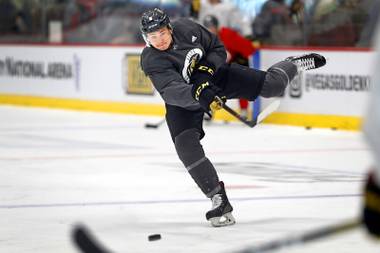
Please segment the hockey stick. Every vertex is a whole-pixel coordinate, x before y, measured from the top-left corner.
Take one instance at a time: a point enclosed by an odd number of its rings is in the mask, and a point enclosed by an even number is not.
[[[271,103],[261,112],[259,113],[258,117],[251,120],[249,120],[245,117],[241,115],[224,103],[222,104],[223,109],[230,113],[233,116],[243,123],[247,125],[252,128],[258,124],[262,121],[269,115],[278,109],[278,108],[280,104],[280,100],[276,100]]]
[[[295,236],[290,236],[285,238],[279,239],[274,240],[263,244],[259,246],[250,247],[236,252],[237,253],[263,253],[276,250],[282,249],[287,247],[306,243],[326,237],[346,232],[359,227],[362,223],[362,221],[357,219],[353,219],[339,224],[330,225],[322,228],[307,232],[301,235]],[[72,238],[76,246],[84,253],[112,253],[101,245],[84,225],[77,225],[72,232]]]
[[[87,228],[83,225],[76,225],[73,230],[72,233],[72,239],[75,245],[84,253],[110,253],[112,252],[104,248],[95,238]]]
[[[219,98],[220,102],[224,105],[222,105],[223,109],[230,113],[233,116],[243,123],[247,125],[252,128],[261,122],[269,115],[278,109],[278,108],[280,104],[280,100],[276,100],[271,103],[261,112],[259,114],[256,119],[249,120],[245,117],[241,115],[230,107]],[[162,125],[166,121],[165,118],[163,119],[157,123],[148,123],[144,124],[145,128],[152,128],[156,129]]]
[[[146,128],[155,128],[155,129],[162,125],[165,121],[165,118],[161,120],[157,123],[147,123],[143,126]]]
[[[286,247],[310,242],[319,239],[332,235],[341,234],[339,233],[347,232],[351,230],[359,227],[362,223],[362,221],[358,219],[352,219],[354,220],[349,220],[342,223],[338,224],[331,225],[314,230],[305,233],[301,235],[291,236],[271,241],[260,246],[256,246],[244,249],[235,253],[260,253],[272,251],[282,249]]]

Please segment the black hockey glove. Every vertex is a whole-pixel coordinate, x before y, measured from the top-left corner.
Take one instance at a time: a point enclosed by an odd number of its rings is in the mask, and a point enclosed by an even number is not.
[[[226,98],[220,95],[220,89],[212,83],[211,79],[214,74],[214,69],[213,65],[205,61],[201,60],[196,66],[192,74],[190,81],[193,85],[192,90],[192,94],[195,100],[199,101],[202,108],[207,112],[211,111],[214,112],[222,108],[223,104],[226,100]]]
[[[216,111],[221,109],[226,101],[226,97],[224,96],[219,96],[218,94],[220,90],[216,86],[211,84],[209,80],[204,83],[202,83],[198,85],[193,85],[193,95],[195,100],[199,101],[200,104],[203,109],[207,112],[211,111],[213,113]]]
[[[370,174],[365,185],[364,194],[363,220],[364,223],[369,233],[374,236],[380,239],[380,186],[376,184],[374,178],[374,174],[370,173]]]
[[[196,64],[194,71],[193,70],[193,74],[202,74],[202,73],[206,76],[213,76],[215,72],[215,67],[213,63],[206,61],[208,60],[202,59]]]
[[[193,98],[198,101],[202,108],[205,112],[209,112],[211,110],[213,114],[216,111],[221,109],[226,101],[226,98],[220,95],[220,89],[212,83],[211,79],[211,75],[208,71],[211,69],[207,69],[207,74],[206,72],[197,70],[192,75],[190,81],[193,85],[192,92]],[[205,66],[200,66],[203,67]]]

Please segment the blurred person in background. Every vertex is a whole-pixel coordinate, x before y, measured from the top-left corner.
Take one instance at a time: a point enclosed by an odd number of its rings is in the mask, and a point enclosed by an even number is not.
[[[16,21],[17,9],[13,2],[10,0],[0,0],[0,33],[7,34],[13,32],[16,26]]]
[[[371,47],[372,45],[372,38],[375,32],[377,23],[378,23],[380,14],[380,1],[378,0],[364,0],[360,3],[363,5],[363,9],[368,10],[368,17],[363,25],[363,29],[360,33],[359,40],[357,44],[357,46],[362,47]]]
[[[311,9],[312,9],[311,17],[308,29],[308,45],[313,46],[325,46],[352,47],[357,45],[361,35],[360,34],[366,24],[368,25],[367,21],[369,18],[370,6],[373,2],[379,0],[328,0],[320,0],[322,1],[315,2]]]
[[[290,10],[290,16],[293,22],[298,25],[302,25],[303,24],[304,14],[304,0],[293,0],[291,3],[289,10]]]
[[[226,27],[220,26],[217,18],[213,15],[207,15],[203,20],[203,25],[211,32],[219,37],[223,44],[226,50],[227,56],[227,63],[231,63],[235,62],[241,65],[248,66],[248,60],[257,49],[254,45],[253,42],[247,39],[233,29]],[[239,99],[239,104],[242,117],[248,117],[248,107],[249,101],[245,99]]]
[[[288,6],[286,5],[285,0],[268,0],[263,4],[261,11],[255,18],[252,24],[252,32],[253,36],[257,39],[263,44],[272,44],[293,45],[300,44],[302,40],[301,29],[291,18],[291,12]]]
[[[363,221],[369,233],[374,236],[380,239],[380,73],[377,67],[374,70],[370,96],[370,100],[364,126],[364,132],[371,149],[374,156],[374,163],[373,167],[370,171],[364,186],[364,199],[362,215]],[[376,49],[375,66],[380,65],[380,22],[378,22],[375,40]]]
[[[251,35],[250,22],[248,18],[234,5],[228,2],[224,2],[220,0],[199,0],[201,1],[198,20],[201,25],[206,16],[210,15],[214,15],[218,19],[220,27],[228,27],[233,29],[237,31],[245,36]]]
[[[201,0],[192,0],[190,6],[190,17],[194,18],[196,21],[199,17],[199,14],[201,6]]]

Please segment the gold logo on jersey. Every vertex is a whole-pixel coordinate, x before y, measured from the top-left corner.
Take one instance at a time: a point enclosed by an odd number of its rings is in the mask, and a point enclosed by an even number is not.
[[[182,76],[184,80],[188,83],[190,82],[190,78],[196,65],[199,60],[200,59],[201,59],[203,55],[203,51],[199,48],[194,48],[188,52],[185,58],[184,66],[182,72]]]

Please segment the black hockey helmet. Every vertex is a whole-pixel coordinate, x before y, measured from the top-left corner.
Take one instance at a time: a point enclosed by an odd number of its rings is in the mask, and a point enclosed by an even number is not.
[[[219,22],[217,18],[213,15],[207,15],[203,20],[203,25],[207,28],[214,27],[218,28],[219,26]]]
[[[153,10],[149,10],[143,13],[141,19],[141,26],[140,28],[142,33],[145,34],[156,31],[157,30],[163,27],[168,26],[170,27],[170,20],[168,16],[165,12],[158,8],[154,8]]]

